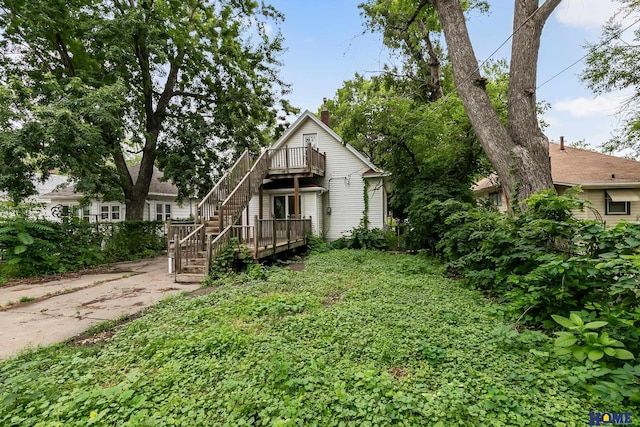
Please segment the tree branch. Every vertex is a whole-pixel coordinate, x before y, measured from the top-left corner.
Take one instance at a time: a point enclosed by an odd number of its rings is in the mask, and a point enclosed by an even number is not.
[[[71,57],[69,55],[68,51],[60,33],[58,31],[55,36],[56,48],[60,55],[63,64],[67,70],[69,76],[73,77],[76,75],[74,66],[73,65]]]
[[[562,0],[546,0],[536,11],[533,18],[539,25],[544,25],[544,24],[556,7],[560,4]]]
[[[407,22],[404,31],[408,30],[409,27],[416,19],[421,10],[428,4],[430,3],[430,0],[422,0],[420,4],[418,6],[413,14]]]

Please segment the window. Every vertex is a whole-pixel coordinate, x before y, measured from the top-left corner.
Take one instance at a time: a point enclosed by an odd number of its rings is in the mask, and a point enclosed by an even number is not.
[[[102,205],[100,209],[100,219],[106,221],[110,220],[115,221],[119,221],[121,218],[120,205]]]
[[[489,193],[488,198],[489,203],[493,206],[501,206],[502,204],[502,193],[500,192],[493,192]]]
[[[89,222],[90,220],[90,209],[87,205],[83,207],[75,205],[70,207],[73,216],[78,218],[82,220],[82,221]]]
[[[277,195],[273,197],[273,213],[275,218],[278,219],[293,218],[295,214],[294,195]],[[299,196],[298,201],[300,217],[302,210],[301,197]]]
[[[303,134],[303,146],[306,147],[311,144],[312,148],[317,148],[317,134],[313,133],[314,134]]]
[[[165,221],[171,218],[171,205],[169,204],[163,204],[159,203],[157,204],[156,205],[156,220],[161,221]]]
[[[619,192],[615,190],[605,191],[605,213],[608,215],[630,215],[630,207],[631,203],[630,200],[634,198],[632,193],[627,195],[623,192]]]

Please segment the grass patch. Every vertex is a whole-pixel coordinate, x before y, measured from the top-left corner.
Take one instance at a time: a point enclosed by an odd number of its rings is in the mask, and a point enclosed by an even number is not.
[[[170,297],[138,319],[119,328],[104,346],[84,347],[61,345],[36,350],[0,364],[0,425],[83,426],[88,424],[128,426],[200,425],[347,426],[425,425],[446,426],[586,425],[590,410],[614,411],[621,408],[603,407],[582,389],[573,388],[562,373],[568,362],[553,355],[549,338],[531,331],[524,339],[509,333],[492,303],[440,275],[440,267],[419,256],[395,255],[369,251],[333,251],[309,256],[303,271],[269,267],[263,279],[233,278],[234,283],[197,298]]]

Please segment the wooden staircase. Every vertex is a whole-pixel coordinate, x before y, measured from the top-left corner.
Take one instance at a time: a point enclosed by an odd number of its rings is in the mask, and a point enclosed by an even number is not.
[[[199,282],[207,276],[211,262],[221,248],[228,244],[232,236],[233,227],[240,219],[243,210],[247,207],[252,196],[257,192],[269,170],[269,150],[265,150],[252,165],[247,151],[236,161],[198,205],[198,216],[191,232],[181,237],[175,235],[173,247],[175,282]]]

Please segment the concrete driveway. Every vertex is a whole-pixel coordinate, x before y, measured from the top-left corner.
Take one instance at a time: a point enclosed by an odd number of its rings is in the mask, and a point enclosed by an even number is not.
[[[159,257],[136,262],[120,263],[113,266],[104,273],[83,275],[78,277],[36,284],[4,286],[0,286],[0,359],[9,357],[24,348],[30,346],[47,345],[63,341],[81,333],[97,323],[116,318],[121,315],[136,313],[169,295],[192,291],[199,288],[200,284],[174,283],[173,275],[167,273],[167,257]]]

